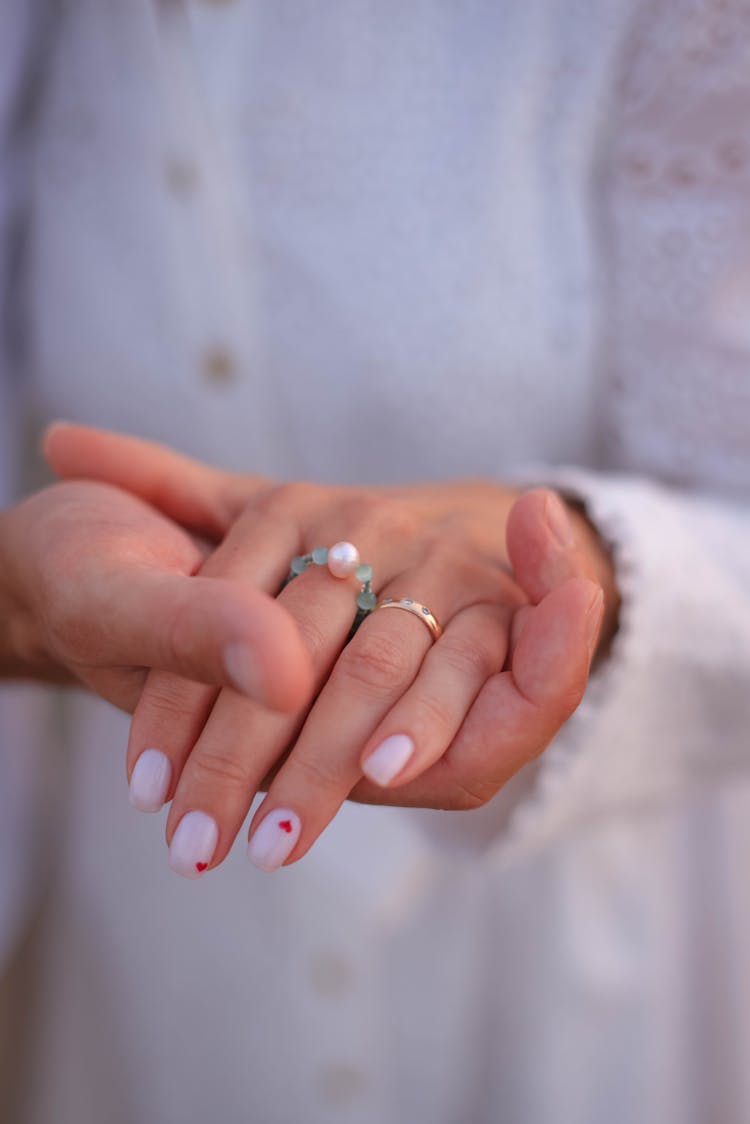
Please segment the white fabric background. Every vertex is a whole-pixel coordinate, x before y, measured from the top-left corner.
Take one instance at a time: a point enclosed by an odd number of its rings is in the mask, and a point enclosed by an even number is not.
[[[101,704],[70,697],[68,790],[60,793],[55,889],[47,910],[31,1122],[67,1121],[374,1121],[739,1124],[750,1116],[748,939],[750,583],[750,339],[746,333],[750,280],[750,52],[744,3],[575,1],[374,3],[150,3],[83,0],[59,9],[36,128],[27,290],[30,357],[25,386],[40,416],[64,415],[154,436],[219,463],[292,476],[368,481],[477,474],[556,480],[581,492],[615,546],[625,602],[621,635],[582,707],[535,769],[481,813],[457,816],[347,807],[303,864],[270,878],[248,869],[240,850],[200,885],[182,883],[166,870],[160,822],[129,810],[121,772],[126,722]]]

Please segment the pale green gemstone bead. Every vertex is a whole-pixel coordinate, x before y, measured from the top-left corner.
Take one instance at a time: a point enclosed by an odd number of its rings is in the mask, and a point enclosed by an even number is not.
[[[356,603],[359,609],[365,611],[369,611],[375,608],[377,601],[376,595],[370,591],[363,591],[358,595]]]
[[[290,568],[292,573],[295,575],[301,574],[306,568],[308,564],[308,559],[303,556],[297,556],[292,559]]]
[[[367,564],[361,564],[356,567],[355,573],[356,579],[361,582],[364,583],[371,581],[373,576],[373,569],[371,565]]]
[[[324,565],[327,563],[328,555],[328,548],[322,547],[316,547],[312,553],[312,559],[315,564],[320,565]]]

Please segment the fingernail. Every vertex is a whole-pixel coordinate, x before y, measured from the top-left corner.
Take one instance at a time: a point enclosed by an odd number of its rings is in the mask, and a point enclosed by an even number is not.
[[[212,860],[218,839],[218,828],[214,819],[202,811],[190,811],[182,817],[173,836],[169,851],[169,864],[173,870],[187,878],[194,879],[200,877]]]
[[[277,808],[263,819],[249,841],[247,853],[249,859],[254,865],[267,872],[273,872],[281,866],[294,848],[301,832],[301,822],[299,816],[289,809]]]
[[[163,807],[169,787],[171,776],[171,763],[164,753],[156,749],[146,749],[139,756],[132,771],[129,789],[129,798],[131,805],[144,812],[157,812]]]
[[[547,523],[558,544],[565,549],[571,549],[575,544],[575,536],[572,521],[562,501],[554,493],[546,497],[545,508]]]
[[[593,597],[588,609],[586,621],[587,633],[587,640],[589,656],[589,662],[593,657],[595,648],[597,643],[604,610],[604,597],[603,592],[600,587]]]
[[[265,694],[265,685],[259,669],[255,654],[250,646],[242,641],[233,641],[226,645],[223,654],[224,665],[228,675],[234,686],[245,695],[255,699],[263,698]]]
[[[396,734],[388,737],[367,757],[362,766],[365,777],[382,786],[389,784],[401,771],[414,753],[415,745],[411,737],[404,734]]]

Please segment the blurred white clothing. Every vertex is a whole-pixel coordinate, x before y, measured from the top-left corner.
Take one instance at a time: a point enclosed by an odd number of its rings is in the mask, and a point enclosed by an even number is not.
[[[23,281],[26,362],[6,364],[3,430],[29,409],[151,436],[215,463],[292,478],[372,482],[478,475],[556,482],[579,493],[614,550],[624,602],[620,634],[579,710],[541,759],[477,814],[345,807],[305,860],[271,877],[248,867],[240,840],[224,867],[193,884],[167,870],[162,817],[142,817],[127,805],[123,763],[128,722],[104,704],[71,693],[63,727],[45,733],[51,756],[65,755],[65,785],[54,794],[55,831],[28,1124],[329,1124],[742,1124],[750,1119],[750,886],[750,130],[750,23],[745,2],[596,0],[278,1],[82,0],[39,4],[36,99],[2,119],[7,150],[32,139]],[[0,850],[6,949],[33,881],[10,834]],[[29,759],[4,723],[1,760]],[[12,200],[3,208],[4,238],[14,229]]]

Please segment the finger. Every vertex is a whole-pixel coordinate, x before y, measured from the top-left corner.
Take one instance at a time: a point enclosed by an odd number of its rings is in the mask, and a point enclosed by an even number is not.
[[[588,580],[575,580],[552,592],[539,606],[522,609],[528,623],[511,668],[487,680],[449,749],[427,771],[409,783],[385,790],[363,779],[349,797],[365,803],[386,803],[399,806],[463,809],[480,807],[526,762],[541,752],[575,709],[585,689],[592,647],[596,642],[601,620],[601,590]]]
[[[253,493],[265,483],[261,479],[222,471],[180,454],[160,444],[109,431],[58,421],[47,428],[42,439],[42,450],[52,469],[62,478],[94,479],[120,487],[140,497],[183,526],[214,539],[223,537]]]
[[[230,691],[220,694],[203,729],[184,764],[167,821],[167,837],[172,868],[190,878],[223,861],[244,819],[259,785],[291,744],[304,720],[303,711],[290,718],[273,715]],[[278,600],[290,613],[307,644],[317,688],[326,681],[353,622],[359,585],[354,579],[335,580],[324,566],[312,565],[284,588]],[[358,527],[353,513],[345,520],[364,557],[370,557],[372,543],[385,543],[378,556],[378,573],[387,575],[406,547],[395,535],[385,534],[382,525],[371,523],[365,511]],[[330,532],[317,530],[314,537],[320,541],[330,541]],[[209,834],[201,834],[208,820],[214,825]],[[332,527],[332,533],[341,532],[341,525]]]
[[[510,511],[506,530],[508,554],[517,580],[533,604],[537,604],[550,591],[571,578],[584,577],[595,579],[596,575],[584,544],[577,534],[571,516],[561,498],[550,489],[534,489],[520,496]]]
[[[190,576],[202,559],[189,537],[138,499],[101,483],[55,485],[13,508],[12,519],[20,548],[8,555],[12,587],[34,623],[34,641],[50,658],[89,682],[98,677],[105,688],[114,686],[95,672],[158,667],[216,685],[231,684],[277,707],[299,707],[310,685],[310,672],[304,646],[287,614],[271,597],[227,581],[221,583]]]
[[[449,747],[485,681],[502,669],[507,654],[509,627],[512,611],[509,606],[480,604],[471,606],[461,612],[451,621],[444,634],[428,652],[415,680],[369,738],[361,755],[361,769],[367,778],[381,786],[408,783],[434,763]]]
[[[536,603],[550,590],[573,577],[587,577],[599,583],[604,591],[605,612],[594,663],[605,657],[618,628],[621,599],[617,584],[611,547],[600,536],[579,505],[563,502],[560,496],[548,489],[537,489],[520,497],[511,511],[507,528],[507,546],[517,579],[532,603]],[[511,641],[511,654],[514,649],[516,636],[523,619],[523,614],[515,621]]]
[[[108,581],[105,587],[88,589],[87,632],[80,662],[89,666],[127,666],[160,668],[200,682],[231,686],[277,709],[296,709],[305,702],[311,687],[311,671],[305,647],[291,618],[277,602],[260,591],[231,582],[148,571],[128,570],[119,581]],[[68,628],[62,634],[73,635],[75,630]]]
[[[521,766],[542,752],[577,707],[583,695],[603,615],[602,587],[586,579],[573,579],[549,593],[538,605],[526,611],[525,622],[516,646],[511,669],[488,679],[451,746],[438,765],[445,768],[437,784],[455,783],[463,793],[467,806],[485,803]]]
[[[102,668],[86,668],[79,671],[78,678],[96,694],[127,714],[132,715],[142,694],[148,674],[144,668],[118,668],[114,669]]]
[[[413,683],[433,642],[426,625],[410,612],[379,610],[364,623],[336,664],[293,749],[277,773],[251,825],[248,852],[250,860],[269,872],[282,863],[299,860],[322,832],[361,776],[360,756],[364,745]],[[431,565],[398,576],[397,582],[383,591],[386,596],[398,597],[418,590],[438,616],[449,620],[474,597],[501,600],[508,578],[484,565],[458,561],[450,552],[434,558]],[[294,825],[291,833],[283,829],[282,822]],[[445,566],[451,570],[451,580],[446,580]]]
[[[149,675],[131,723],[126,763],[131,803],[141,811],[157,812],[174,792],[186,761],[203,728],[217,697],[216,690],[167,671],[154,670]],[[202,579],[232,580],[252,592],[276,593],[288,571],[288,560],[300,551],[299,531],[295,519],[279,517],[270,510],[247,511],[238,519],[221,545],[206,561],[201,570]],[[312,689],[310,668],[307,691]],[[300,707],[306,699],[301,697],[297,701]]]

